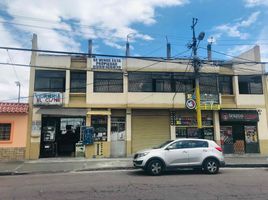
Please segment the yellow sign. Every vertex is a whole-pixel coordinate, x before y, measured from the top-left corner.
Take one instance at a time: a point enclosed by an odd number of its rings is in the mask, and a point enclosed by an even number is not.
[[[220,110],[220,105],[218,104],[205,104],[200,106],[201,108],[201,110]]]

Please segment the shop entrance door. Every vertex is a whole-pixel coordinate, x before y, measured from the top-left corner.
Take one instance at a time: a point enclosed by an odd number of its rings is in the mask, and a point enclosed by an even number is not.
[[[234,153],[243,154],[245,153],[245,138],[244,129],[243,125],[239,125],[241,124],[237,125],[233,125],[233,135],[234,149]]]
[[[125,122],[125,117],[112,117],[111,120],[111,157],[125,157],[126,155],[126,144]]]

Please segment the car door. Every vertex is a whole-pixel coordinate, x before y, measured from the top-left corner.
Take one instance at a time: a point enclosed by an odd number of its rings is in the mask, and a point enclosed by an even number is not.
[[[189,147],[188,149],[189,165],[201,165],[203,161],[204,157],[206,157],[206,153],[207,155],[209,152],[208,143],[207,141],[197,140],[189,140],[188,147]]]
[[[182,141],[177,141],[169,145],[165,150],[165,159],[166,165],[170,167],[181,166],[187,166],[188,164],[188,144],[187,140],[180,140]]]

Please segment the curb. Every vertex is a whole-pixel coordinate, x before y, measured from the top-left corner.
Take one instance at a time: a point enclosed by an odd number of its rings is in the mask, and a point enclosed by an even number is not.
[[[130,166],[126,166],[128,167],[116,167],[98,168],[91,168],[74,170],[70,170],[46,171],[28,171],[24,172],[12,171],[6,171],[0,172],[0,176],[11,176],[24,175],[43,174],[50,174],[61,173],[80,172],[95,171],[99,171],[118,170],[129,170],[138,169]],[[268,168],[268,164],[226,164],[223,168]]]

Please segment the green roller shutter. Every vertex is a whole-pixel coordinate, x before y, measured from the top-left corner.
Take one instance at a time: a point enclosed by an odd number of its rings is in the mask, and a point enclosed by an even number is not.
[[[132,115],[132,153],[134,153],[140,150],[153,147],[154,146],[158,145],[163,142],[170,139],[170,124],[169,111],[167,110],[133,110]]]

